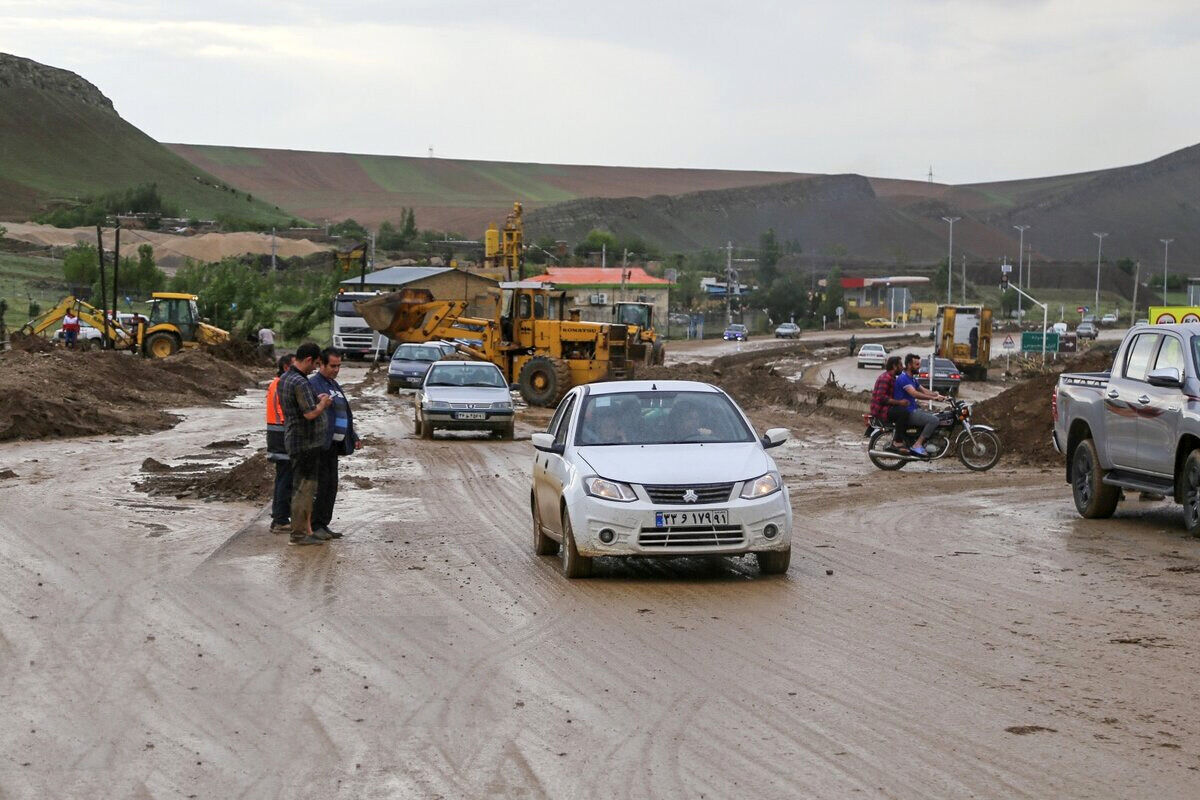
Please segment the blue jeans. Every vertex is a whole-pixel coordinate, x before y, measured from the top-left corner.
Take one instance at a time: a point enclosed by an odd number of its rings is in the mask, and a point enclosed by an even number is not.
[[[292,462],[288,460],[279,460],[274,462],[276,467],[271,515],[273,525],[289,525],[292,493]]]

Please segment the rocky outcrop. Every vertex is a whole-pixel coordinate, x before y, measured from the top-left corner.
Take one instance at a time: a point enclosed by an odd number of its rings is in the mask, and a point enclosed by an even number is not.
[[[62,95],[82,104],[101,109],[116,115],[114,107],[110,99],[103,95],[96,86],[73,72],[49,66],[24,58],[0,52],[0,89],[30,89]]]

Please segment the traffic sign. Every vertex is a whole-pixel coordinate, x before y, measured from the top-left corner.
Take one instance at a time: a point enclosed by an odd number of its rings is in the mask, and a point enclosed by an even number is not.
[[[1087,307],[1085,306],[1080,306],[1076,308],[1077,313],[1083,314],[1087,311]]]
[[[1006,336],[1003,342],[1003,348],[1007,350],[1016,349],[1016,344],[1011,334]]]
[[[1058,352],[1060,335],[1056,333],[1022,332],[1021,349],[1024,352],[1041,352],[1043,349],[1042,337],[1045,336],[1045,350],[1048,352]]]

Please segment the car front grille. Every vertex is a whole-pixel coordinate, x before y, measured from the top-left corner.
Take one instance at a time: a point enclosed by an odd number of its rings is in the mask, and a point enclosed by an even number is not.
[[[739,546],[745,543],[743,528],[738,525],[710,525],[700,526],[645,527],[639,530],[638,543],[643,548],[665,549],[699,547],[722,547]]]
[[[676,485],[648,485],[644,487],[651,501],[656,504],[665,505],[687,505],[724,503],[729,501],[733,483],[717,483],[715,484]],[[690,503],[683,498],[690,490],[696,494],[696,499]]]

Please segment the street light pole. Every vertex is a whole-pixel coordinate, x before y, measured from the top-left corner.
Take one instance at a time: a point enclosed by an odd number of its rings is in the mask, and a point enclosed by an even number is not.
[[[947,305],[952,304],[952,295],[951,291],[953,270],[952,263],[953,239],[953,223],[961,219],[961,217],[949,217],[945,216],[941,218],[949,224],[948,257],[947,262]]]
[[[1167,296],[1167,285],[1168,263],[1169,244],[1173,241],[1173,238],[1165,238],[1160,240],[1164,245],[1164,266],[1163,295],[1163,304],[1164,306],[1168,305]]]
[[[1024,245],[1023,240],[1024,232],[1032,226],[1026,224],[1024,225],[1014,225],[1013,227],[1020,232],[1019,254],[1018,265],[1018,278],[1017,285],[1020,286],[1024,285]],[[1022,305],[1022,297],[1018,293],[1018,322],[1019,326],[1023,322]]]
[[[1097,272],[1095,298],[1092,315],[1099,314],[1099,301],[1100,279],[1101,259],[1103,238],[1110,234],[1107,233],[1095,232],[1092,234],[1097,237],[1098,241]]]

